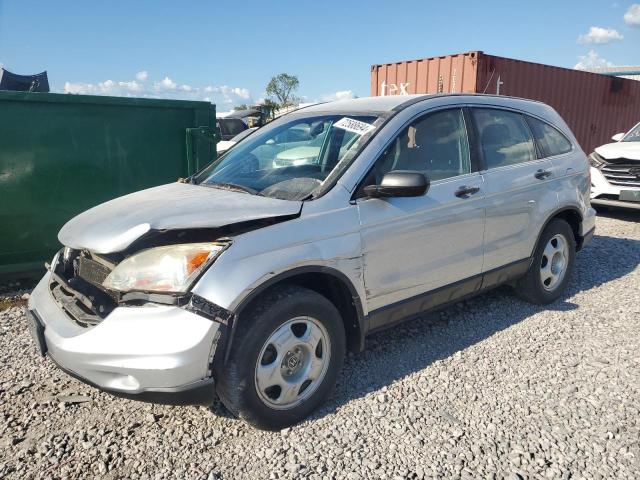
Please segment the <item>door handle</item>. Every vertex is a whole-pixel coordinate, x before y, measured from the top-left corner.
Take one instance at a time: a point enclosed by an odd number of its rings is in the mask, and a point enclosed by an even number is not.
[[[471,195],[472,195],[476,193],[481,189],[479,187],[461,186],[455,191],[455,195],[460,198],[467,198]]]
[[[537,170],[535,174],[534,173],[535,178],[542,180],[552,175],[552,172],[548,170],[538,169],[540,170]]]

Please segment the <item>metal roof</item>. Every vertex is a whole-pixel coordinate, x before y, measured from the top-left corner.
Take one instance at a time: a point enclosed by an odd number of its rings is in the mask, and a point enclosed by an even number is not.
[[[608,67],[593,68],[587,69],[585,71],[593,73],[597,73],[603,75],[620,77],[635,80],[640,80],[640,66],[612,66]]]
[[[485,104],[491,104],[516,105],[518,102],[526,104],[535,104],[542,103],[534,100],[506,95],[457,93],[444,93],[440,94],[417,94],[363,97],[355,99],[343,100],[316,104],[298,110],[304,110],[304,112],[330,112],[334,113],[351,112],[384,112],[398,110],[422,100],[433,99],[443,97],[449,97],[468,98],[472,103]]]
[[[419,95],[399,95],[389,96],[367,97],[343,100],[316,104],[302,109],[306,112],[324,112],[329,111],[338,113],[343,112],[383,112],[390,111],[406,102],[422,97],[427,98],[428,95]]]

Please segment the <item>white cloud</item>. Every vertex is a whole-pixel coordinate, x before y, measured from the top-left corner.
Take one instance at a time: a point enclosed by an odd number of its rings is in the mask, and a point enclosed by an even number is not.
[[[126,81],[115,81],[110,79],[96,83],[72,82],[65,82],[63,89],[64,93],[78,94],[103,95],[150,98],[168,98],[188,100],[200,100],[215,103],[219,106],[219,110],[231,109],[235,105],[251,101],[251,93],[247,88],[224,85],[219,86],[211,85],[200,87],[187,84],[180,84],[167,75],[160,81],[153,81],[145,70],[136,74],[134,80]]]
[[[579,61],[574,67],[575,69],[584,70],[594,68],[599,68],[604,67],[613,66],[613,64],[605,59],[599,56],[598,53],[591,49],[586,55],[579,56]]]
[[[591,26],[587,34],[583,34],[578,36],[578,43],[585,44],[607,44],[616,41],[621,41],[624,36],[614,29]]]
[[[135,76],[135,79],[142,82],[146,81],[148,78],[148,73],[146,70],[142,70],[142,71],[137,72]]]
[[[64,87],[64,93],[78,94],[82,94],[89,93],[94,87],[93,85],[85,83],[81,83],[65,82]]]
[[[250,99],[250,93],[248,89],[244,88],[234,87],[230,87],[226,85],[223,85],[217,88],[219,92],[226,96],[236,96],[243,99]]]
[[[170,78],[168,76],[164,76],[166,77],[161,81],[160,82],[155,84],[157,88],[162,89],[170,90],[174,90],[177,88],[177,84]]]
[[[352,90],[341,90],[330,94],[326,94],[321,97],[323,101],[332,101],[350,99],[355,98],[355,95]]]
[[[87,94],[101,95],[130,96],[134,93],[143,91],[143,86],[134,80],[129,82],[116,82],[112,80],[107,80],[98,84],[84,83],[65,82],[64,87],[64,93]]]
[[[208,85],[203,88],[203,93],[216,93],[222,95],[224,103],[232,103],[237,102],[244,103],[252,98],[249,90],[245,88],[235,87],[231,87],[226,85],[216,86]]]
[[[118,87],[131,92],[139,92],[143,90],[143,86],[139,83],[134,80],[133,81],[125,82],[118,82]]]
[[[640,27],[640,4],[632,4],[627,11],[624,16],[624,20],[627,25],[634,27]]]

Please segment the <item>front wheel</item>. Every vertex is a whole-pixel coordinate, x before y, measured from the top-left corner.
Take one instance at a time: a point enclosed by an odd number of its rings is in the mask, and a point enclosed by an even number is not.
[[[531,303],[540,304],[548,304],[558,299],[566,288],[574,269],[576,244],[573,232],[568,223],[561,219],[553,219],[545,228],[536,247],[531,265],[524,277],[517,282],[516,289],[520,296]]]
[[[341,317],[335,306],[323,296],[311,290],[295,286],[277,287],[258,300],[239,321],[237,334],[228,361],[219,379],[218,394],[227,408],[256,427],[269,430],[277,430],[300,422],[324,401],[333,387],[342,364],[345,350],[345,333]]]

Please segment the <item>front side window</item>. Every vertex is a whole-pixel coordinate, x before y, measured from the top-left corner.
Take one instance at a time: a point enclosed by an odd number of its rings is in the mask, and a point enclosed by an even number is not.
[[[547,157],[559,155],[570,152],[572,148],[570,141],[556,129],[550,125],[533,117],[527,116],[527,121],[540,148],[544,156]]]
[[[503,110],[480,108],[472,109],[478,131],[481,149],[487,169],[496,168],[536,160],[535,146],[528,127],[522,115],[518,113]]]
[[[424,173],[430,181],[440,180],[472,172],[471,167],[468,142],[463,113],[459,108],[432,113],[415,121],[405,128],[385,150],[378,160],[366,182],[367,184],[380,183],[384,174],[394,170],[405,170],[416,171]]]
[[[640,142],[640,124],[638,124],[623,137],[622,142]]]
[[[287,200],[300,200],[308,198],[330,175],[334,178],[346,168],[359,152],[363,145],[375,132],[376,128],[383,120],[375,116],[318,115],[312,116],[294,115],[273,122],[252,134],[216,160],[194,178],[194,183],[206,186],[241,190],[248,193]]]

